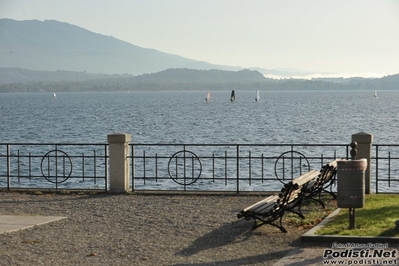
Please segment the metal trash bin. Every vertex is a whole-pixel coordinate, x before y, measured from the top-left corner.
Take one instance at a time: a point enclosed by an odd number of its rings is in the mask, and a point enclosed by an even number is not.
[[[337,204],[339,208],[360,208],[364,207],[365,201],[365,172],[367,168],[367,159],[360,159],[358,160],[339,160],[337,163]]]

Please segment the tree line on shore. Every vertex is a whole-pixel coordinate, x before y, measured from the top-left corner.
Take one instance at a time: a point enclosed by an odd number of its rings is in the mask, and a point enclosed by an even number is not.
[[[205,91],[210,90],[214,91],[223,90],[252,90],[256,89],[265,90],[395,90],[399,89],[399,74],[373,79],[362,78],[310,79],[274,79],[266,78],[257,71],[249,70],[233,71],[178,69],[171,69],[152,74],[146,74],[137,76],[127,75],[116,75],[94,74],[79,72],[59,71],[51,72],[16,69],[0,69],[0,92],[106,92],[129,91]]]

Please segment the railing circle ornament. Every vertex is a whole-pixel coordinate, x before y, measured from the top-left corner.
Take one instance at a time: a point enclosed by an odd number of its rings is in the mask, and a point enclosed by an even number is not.
[[[285,180],[291,180],[293,174],[296,173],[300,174],[305,173],[310,171],[310,164],[308,160],[305,155],[300,152],[296,151],[288,151],[283,153],[276,159],[274,167],[275,176],[282,184],[286,184]],[[288,179],[285,176],[285,171],[289,172],[290,175]],[[279,171],[282,172],[279,176]],[[307,168],[304,171],[303,168]]]
[[[168,165],[168,173],[171,179],[178,184],[185,186],[190,185],[194,183],[198,180],[201,175],[202,171],[202,165],[201,161],[196,154],[190,151],[185,150],[174,153],[169,160]],[[181,177],[178,176],[181,175]]]
[[[41,172],[44,178],[50,182],[55,184],[59,184],[64,182],[71,176],[72,172],[72,163],[71,159],[68,154],[63,151],[59,150],[51,150],[45,154],[42,158],[41,163]]]

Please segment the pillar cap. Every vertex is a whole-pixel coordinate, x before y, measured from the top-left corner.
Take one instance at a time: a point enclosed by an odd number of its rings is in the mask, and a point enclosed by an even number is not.
[[[109,143],[126,143],[131,142],[131,134],[125,133],[116,133],[112,134],[109,134],[107,137]]]
[[[372,143],[373,141],[373,134],[371,134],[364,132],[360,132],[352,135],[352,141],[354,141],[358,143]]]

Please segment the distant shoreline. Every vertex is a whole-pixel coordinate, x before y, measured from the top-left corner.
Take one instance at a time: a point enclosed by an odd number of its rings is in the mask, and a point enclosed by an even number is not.
[[[217,91],[241,90],[245,91],[252,90],[267,90],[271,91],[302,90],[399,90],[399,74],[378,78],[363,78],[359,77],[349,78],[331,78],[299,79],[274,79],[266,78],[258,71],[247,70],[235,71],[180,69],[169,69],[155,73],[136,76],[128,75],[119,75],[91,74],[83,72],[61,71],[36,71],[17,68],[0,68],[0,92],[112,92],[135,91]]]

